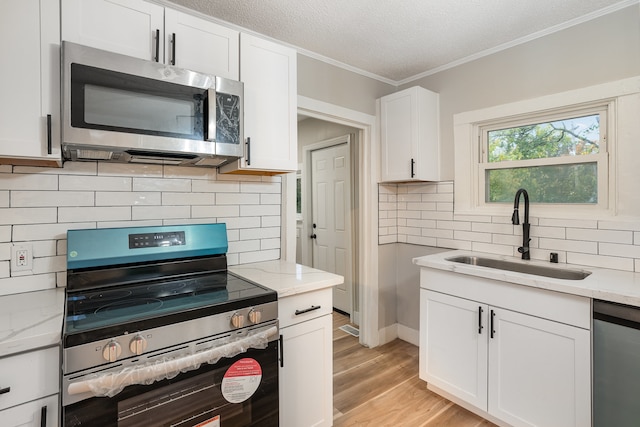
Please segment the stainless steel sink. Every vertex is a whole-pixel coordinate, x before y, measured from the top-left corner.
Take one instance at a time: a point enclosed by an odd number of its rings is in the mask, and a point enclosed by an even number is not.
[[[511,271],[559,279],[570,280],[582,280],[591,274],[591,272],[582,270],[556,268],[517,262],[474,256],[458,256],[445,259],[448,261],[503,270]]]

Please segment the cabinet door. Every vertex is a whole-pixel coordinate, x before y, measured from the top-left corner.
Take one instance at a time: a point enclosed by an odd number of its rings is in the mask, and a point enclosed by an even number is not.
[[[2,426],[9,427],[58,427],[58,394],[13,407],[0,412],[0,420],[2,420]]]
[[[156,60],[156,50],[159,54],[158,62],[164,62],[162,57],[164,50],[163,41],[164,17],[164,8],[160,6],[141,0],[62,0],[62,40],[70,41],[92,47],[148,60]],[[156,35],[158,31],[160,36],[156,47]]]
[[[440,162],[441,154],[439,136],[439,95],[421,87],[416,86],[381,98],[380,114],[381,130],[381,181],[436,181],[441,179]]]
[[[283,365],[280,370],[279,386],[280,416],[280,426],[285,427],[316,427],[331,426],[333,421],[333,379],[332,338],[332,318],[330,314],[280,329],[283,339]]]
[[[489,401],[488,412],[514,426],[591,426],[590,395],[590,332],[586,330],[547,320],[506,310],[489,308],[494,312],[494,335],[489,344]]]
[[[3,0],[0,4],[0,56],[8,62],[3,68],[0,85],[0,157],[23,159],[22,163],[27,163],[31,160],[43,160],[59,165],[61,161],[60,140],[60,70],[59,7],[58,2],[47,0]],[[49,133],[47,115],[51,116]]]
[[[473,301],[421,289],[420,330],[420,378],[435,386],[460,398],[485,411],[487,404],[487,337],[489,330],[487,323],[487,306]]]
[[[256,171],[290,172],[297,170],[297,78],[296,53],[293,49],[243,33],[240,37],[240,77],[244,84],[244,119],[244,134],[247,141],[244,157],[237,162],[222,167],[221,172]]]
[[[165,9],[165,56],[167,63],[174,63],[179,67],[239,81],[239,32],[219,25],[209,21],[171,9]]]
[[[398,181],[414,179],[411,175],[412,167],[411,160],[415,162],[418,125],[417,108],[417,98],[409,91],[404,91],[381,98],[381,143],[382,153],[381,158],[382,164],[381,177],[383,181]]]

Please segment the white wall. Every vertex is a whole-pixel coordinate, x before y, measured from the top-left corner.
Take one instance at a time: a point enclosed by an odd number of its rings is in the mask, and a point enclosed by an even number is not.
[[[88,162],[65,163],[63,169],[0,165],[0,294],[17,293],[66,285],[66,231],[72,229],[181,224],[186,223],[227,223],[229,244],[228,260],[231,265],[280,258],[281,181],[278,177],[240,176],[217,175],[215,169],[190,168],[149,165],[129,165]],[[11,273],[10,268],[10,249],[12,244],[29,243],[33,245],[33,271]]]

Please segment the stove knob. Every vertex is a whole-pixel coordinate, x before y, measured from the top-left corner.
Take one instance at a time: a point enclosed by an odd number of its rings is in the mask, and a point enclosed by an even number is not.
[[[103,358],[109,362],[115,362],[120,355],[121,355],[122,349],[119,343],[115,341],[111,341],[103,347]]]
[[[256,324],[260,323],[262,318],[262,311],[260,310],[253,309],[249,312],[248,316],[251,323]]]
[[[231,324],[236,328],[240,328],[244,326],[244,315],[235,312],[231,318]]]
[[[145,338],[140,335],[136,335],[131,341],[129,346],[132,353],[136,355],[140,355],[146,350],[147,346],[147,342]]]

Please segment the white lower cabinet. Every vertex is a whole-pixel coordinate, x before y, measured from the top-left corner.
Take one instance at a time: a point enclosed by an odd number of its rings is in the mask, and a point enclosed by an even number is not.
[[[496,422],[513,426],[572,426],[579,427],[591,425],[590,390],[590,332],[581,319],[578,323],[580,327],[565,323],[570,315],[558,321],[541,318],[536,306],[544,303],[545,298],[553,298],[554,293],[549,291],[539,300],[518,294],[518,288],[512,296],[508,284],[501,284],[485,279],[474,279],[469,276],[452,284],[453,295],[421,288],[420,378],[426,381],[433,390],[439,391],[466,407]],[[588,322],[588,299],[574,305],[584,312]],[[463,297],[465,284],[474,287],[470,300]],[[550,306],[562,307],[564,295]],[[505,301],[514,300],[514,311]],[[422,277],[420,283],[430,282]],[[500,296],[493,302],[493,294]],[[488,288],[482,289],[486,281]],[[447,288],[444,284],[436,288]]]
[[[284,298],[279,301],[279,318],[282,326],[280,330],[283,348],[279,380],[280,427],[324,427],[333,425],[333,388],[332,319],[331,315],[332,305],[332,290],[330,288]]]
[[[4,427],[29,426],[42,426],[53,427],[58,426],[58,396],[60,384],[59,377],[60,371],[59,354],[60,350],[57,346],[10,356],[0,359],[0,420],[0,424]]]
[[[58,426],[59,415],[58,406],[58,394],[10,408],[0,412],[0,420],[2,420],[2,426],[7,427],[54,427]]]

